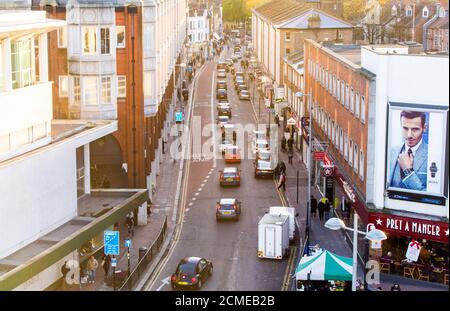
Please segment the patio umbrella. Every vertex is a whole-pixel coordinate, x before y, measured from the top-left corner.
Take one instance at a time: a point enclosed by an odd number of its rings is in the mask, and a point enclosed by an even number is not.
[[[348,281],[352,281],[352,259],[350,258],[339,256],[325,250],[318,254],[312,256],[302,257],[296,270],[296,280],[307,280],[308,274],[310,272],[310,280],[327,280]]]

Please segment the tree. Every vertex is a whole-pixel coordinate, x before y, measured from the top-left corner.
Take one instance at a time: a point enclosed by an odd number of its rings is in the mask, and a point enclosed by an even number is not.
[[[223,20],[227,22],[243,22],[251,16],[251,9],[267,2],[271,0],[222,0],[223,14]]]

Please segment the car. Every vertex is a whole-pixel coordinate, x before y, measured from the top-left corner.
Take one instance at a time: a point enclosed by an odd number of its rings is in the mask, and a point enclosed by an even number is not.
[[[225,151],[228,146],[232,146],[234,145],[232,141],[232,139],[226,138],[222,138],[221,143],[219,146],[219,152],[221,152],[224,156],[225,152]]]
[[[248,91],[248,89],[247,84],[239,84],[238,87],[237,92],[238,90],[238,93],[244,90],[247,91]]]
[[[230,120],[231,119],[227,116],[221,115],[223,116],[218,116],[217,119],[217,124],[222,127],[227,124],[228,124]]]
[[[227,90],[227,81],[225,80],[218,80],[216,84],[216,90],[220,89],[224,89]]]
[[[235,75],[235,79],[240,76],[240,78],[241,76],[243,80],[245,76],[244,72],[235,72],[234,77]]]
[[[221,69],[217,71],[217,78],[220,79],[226,79],[226,73],[225,69]]]
[[[233,67],[234,63],[233,65],[233,60],[230,58],[229,58],[225,60],[225,62],[228,66],[228,68],[229,68]]]
[[[239,46],[235,46],[234,49],[234,53],[240,53],[241,51],[241,47]]]
[[[219,99],[228,100],[227,91],[226,89],[218,89],[216,93],[216,99]]]
[[[252,142],[253,147],[252,150],[255,156],[259,149],[265,149],[270,150],[269,144],[268,144],[267,140],[263,139],[259,139],[257,140]]]
[[[271,160],[271,151],[267,149],[258,149],[258,150],[256,154],[256,160],[260,160],[269,161]]]
[[[218,62],[216,67],[218,71],[222,70],[226,70],[228,66],[226,62],[222,61],[221,61],[219,62]]]
[[[234,63],[236,63],[238,59],[236,55],[233,55],[231,58]]]
[[[240,153],[239,148],[238,146],[233,145],[231,146],[226,146],[225,148],[225,152],[224,156],[225,160],[225,163],[240,163],[241,161],[241,157]]]
[[[227,167],[220,171],[220,186],[240,186],[241,175],[241,171],[238,168],[234,167]]]
[[[239,52],[235,52],[234,55],[237,59],[241,59],[242,58],[242,54]]]
[[[254,130],[253,133],[254,141],[261,140],[261,139],[265,140],[266,138],[266,131],[260,130],[262,131]]]
[[[238,91],[240,87],[241,86],[245,86],[247,85],[245,81],[243,80],[237,80],[235,83],[235,87],[236,91]]]
[[[223,219],[230,219],[239,220],[241,213],[241,202],[234,198],[225,198],[227,199],[222,199],[218,202],[216,202],[216,219],[217,221]]]
[[[213,266],[212,262],[204,258],[196,257],[186,257],[181,260],[177,266],[175,273],[171,277],[171,285],[173,289],[181,288],[181,287],[202,289],[203,283],[213,275]]]
[[[242,90],[243,91],[239,92],[239,95],[238,96],[240,100],[243,100],[250,101],[250,92],[249,94],[248,90]]]
[[[270,161],[260,160],[256,160],[255,163],[255,170],[254,174],[255,178],[262,178],[269,177],[273,177],[274,173],[274,168],[271,162]]]
[[[218,106],[217,111],[218,109],[218,115],[221,116],[228,116],[231,120],[232,115],[231,108],[230,106],[220,105],[222,106]]]
[[[220,106],[230,106],[230,104],[228,100],[219,100],[216,102],[217,108]]]

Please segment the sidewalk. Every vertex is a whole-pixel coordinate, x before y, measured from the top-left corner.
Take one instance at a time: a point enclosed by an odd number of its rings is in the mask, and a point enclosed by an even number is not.
[[[300,153],[294,148],[293,164],[289,164],[287,152],[280,151],[278,157],[278,161],[284,161],[286,165],[286,173],[287,175],[285,196],[289,205],[296,208],[298,214],[297,221],[298,229],[302,245],[305,234],[305,227],[307,215],[308,187],[308,174],[307,169],[302,160]],[[322,248],[339,255],[352,258],[352,254],[351,241],[348,241],[342,230],[335,231],[325,228],[324,221],[320,221],[317,215],[315,218],[311,216],[310,241],[310,245],[318,245]],[[385,291],[389,291],[393,283],[397,282],[403,291],[448,291],[449,287],[442,284],[415,280],[397,275],[380,273],[380,287]],[[266,109],[261,110],[261,123],[268,122],[269,117]],[[322,196],[317,187],[311,187],[311,194],[319,200]],[[363,267],[360,261],[358,261],[358,278],[363,280]],[[283,128],[281,124],[278,130],[278,143],[280,143],[283,133]],[[257,112],[259,95],[256,91],[255,101],[252,103]],[[298,202],[297,201],[297,170],[299,173]],[[274,124],[273,114],[269,123]],[[252,89],[253,85],[249,87]]]

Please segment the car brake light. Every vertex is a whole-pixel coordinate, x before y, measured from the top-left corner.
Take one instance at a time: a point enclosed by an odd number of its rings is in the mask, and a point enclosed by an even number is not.
[[[176,281],[177,279],[176,275],[174,275],[176,274],[172,275],[172,279],[171,277],[172,281]]]
[[[192,283],[196,283],[197,281],[198,280],[194,277],[191,279]]]

